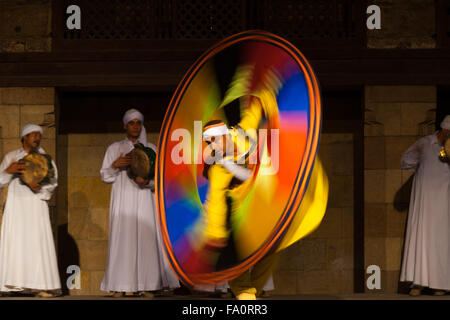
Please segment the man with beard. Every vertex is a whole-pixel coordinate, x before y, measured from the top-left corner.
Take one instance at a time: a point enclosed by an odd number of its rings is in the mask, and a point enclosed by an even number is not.
[[[32,182],[26,185],[20,181],[19,176],[25,168],[24,162],[19,161],[31,152],[46,153],[39,145],[44,131],[40,126],[32,124],[26,124],[21,132],[22,148],[8,153],[4,158],[0,166],[0,188],[8,187],[8,191],[2,224],[0,244],[0,292],[12,292],[33,293],[40,297],[50,297],[59,294],[61,288],[54,243],[49,215],[49,210],[47,202],[51,197],[57,185],[57,177],[56,164],[52,161],[54,176],[50,178],[49,183],[43,184]]]

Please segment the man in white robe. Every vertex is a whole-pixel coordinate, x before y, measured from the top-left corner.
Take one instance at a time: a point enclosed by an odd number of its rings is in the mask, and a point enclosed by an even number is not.
[[[137,292],[141,295],[150,298],[154,297],[151,291],[175,288],[179,286],[178,279],[171,269],[163,252],[163,245],[158,223],[154,190],[154,180],[147,181],[138,176],[134,181],[127,176],[126,168],[131,164],[131,158],[126,156],[134,147],[134,144],[139,143],[156,151],[156,146],[147,141],[143,115],[135,109],[130,109],[124,114],[123,121],[127,136],[124,140],[112,144],[107,149],[101,170],[101,176],[103,181],[112,185],[110,205],[110,227],[108,256],[106,269],[100,290],[114,292],[113,297],[122,297],[125,293]]]
[[[420,295],[423,287],[434,289],[434,295],[442,295],[450,289],[450,167],[448,162],[441,161],[438,156],[445,138],[450,132],[450,116],[448,115],[441,124],[441,130],[432,135],[426,136],[418,140],[402,156],[402,169],[416,169],[413,183],[409,209],[404,251],[400,280],[413,283],[409,294],[415,296]]]
[[[29,186],[22,184],[17,175],[23,171],[24,165],[20,160],[33,149],[45,154],[44,150],[39,146],[43,131],[40,126],[29,124],[23,128],[21,135],[23,148],[7,153],[0,166],[0,188],[9,187],[2,222],[0,245],[0,292],[11,292],[34,293],[40,297],[49,297],[59,294],[61,287],[58,269],[54,242],[49,215],[49,210],[47,202],[51,197],[57,185],[57,170],[54,161],[52,164],[55,170],[55,174],[48,184],[41,185],[33,182]]]

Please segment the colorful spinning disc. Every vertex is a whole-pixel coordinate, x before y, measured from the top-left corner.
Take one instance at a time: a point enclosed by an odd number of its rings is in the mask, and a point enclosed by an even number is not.
[[[250,268],[267,254],[284,248],[315,229],[322,219],[325,210],[327,195],[327,181],[319,163],[314,167],[321,126],[321,102],[318,82],[311,67],[300,51],[287,41],[273,34],[261,31],[248,31],[231,36],[209,49],[193,64],[180,83],[173,96],[163,123],[158,145],[156,173],[156,192],[159,220],[167,256],[173,269],[181,281],[188,285],[223,283],[236,277]],[[220,254],[213,268],[202,265],[201,258],[208,253],[202,252],[204,208],[210,182],[203,176],[205,144],[202,140],[202,126],[210,120],[219,119],[231,127],[239,124],[249,105],[250,99],[258,99],[265,107],[262,118],[257,127],[257,148],[252,156],[257,159],[250,179],[243,184],[229,211],[228,224],[230,235],[228,245]],[[305,194],[311,180],[313,186],[309,196]],[[301,201],[308,198],[307,203]]]

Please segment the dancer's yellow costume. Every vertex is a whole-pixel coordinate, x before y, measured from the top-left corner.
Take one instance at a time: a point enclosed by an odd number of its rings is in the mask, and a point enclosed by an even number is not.
[[[231,198],[233,207],[232,212],[234,212],[239,203],[239,199],[243,197],[247,194],[250,187],[251,177],[253,166],[250,162],[250,158],[257,150],[257,141],[256,130],[262,118],[262,111],[268,109],[263,107],[258,98],[253,98],[249,108],[244,111],[245,113],[239,125],[229,130],[230,138],[234,145],[234,154],[224,156],[221,160],[210,166],[208,172],[209,188],[205,205],[206,231],[206,236],[210,239],[227,239],[229,232],[226,227],[227,212],[228,212],[226,197]]]
[[[207,239],[220,242],[229,238],[229,231],[227,227],[227,214],[236,212],[251,189],[252,166],[249,160],[256,151],[257,141],[257,130],[261,122],[263,114],[277,123],[269,123],[270,128],[278,128],[278,111],[275,92],[279,87],[279,81],[274,77],[266,79],[266,86],[262,89],[255,93],[246,92],[245,75],[249,70],[241,70],[243,74],[238,73],[220,108],[238,98],[246,97],[248,107],[243,108],[239,125],[227,131],[229,141],[234,143],[234,154],[227,155],[209,167],[207,175],[209,182],[209,188],[204,208],[205,235]],[[328,193],[328,181],[321,164],[317,159],[312,172],[309,184],[300,207],[287,232],[276,251],[276,253],[314,230],[320,223],[325,212]],[[277,263],[279,254],[273,253],[261,260],[251,269],[230,282],[230,288],[238,299],[253,299],[260,294],[263,287]],[[227,199],[231,199],[231,209],[227,203]]]

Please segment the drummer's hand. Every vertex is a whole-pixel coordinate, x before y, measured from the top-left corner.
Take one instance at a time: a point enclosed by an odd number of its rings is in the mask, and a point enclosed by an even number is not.
[[[25,164],[23,162],[19,161],[17,162],[13,162],[6,170],[5,169],[6,173],[11,174],[21,173],[23,172],[25,168]]]
[[[123,154],[121,154],[120,157],[119,157],[114,161],[112,165],[114,169],[116,169],[126,167],[130,165],[131,163],[131,157],[129,156],[123,156]]]
[[[31,189],[36,192],[40,190],[41,189],[41,185],[39,183],[35,182],[31,182],[28,184]]]
[[[143,178],[138,176],[138,177],[135,178],[135,182],[142,188],[146,186],[149,182],[150,181]]]

